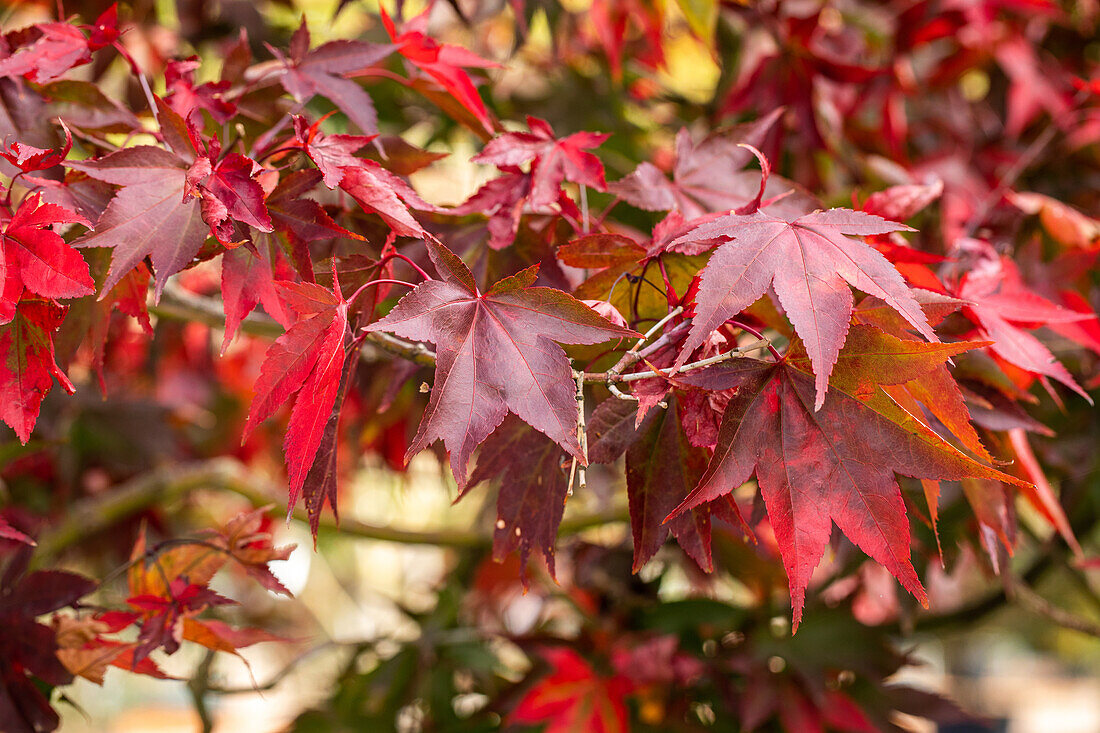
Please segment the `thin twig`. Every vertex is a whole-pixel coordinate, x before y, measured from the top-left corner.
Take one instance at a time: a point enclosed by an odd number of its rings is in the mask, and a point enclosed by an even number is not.
[[[771,347],[771,342],[765,338],[750,344],[736,348],[718,355],[686,364],[678,370],[677,374],[693,371],[734,359],[746,357],[749,353]],[[660,377],[667,378],[666,374],[651,371],[632,373],[615,377],[615,381],[622,383],[627,383]],[[593,374],[585,373],[585,381],[589,383],[598,383],[604,381],[607,373],[597,373]]]
[[[143,72],[139,72],[138,77],[140,84],[145,96],[155,122],[160,126],[159,113],[156,105],[154,96],[149,85],[146,77]]]
[[[1006,598],[1028,612],[1046,619],[1058,626],[1095,637],[1100,639],[1100,623],[1073,613],[1055,605],[1023,583],[1015,582],[1010,569],[1006,568],[1002,574]]]
[[[193,706],[199,719],[201,733],[210,733],[213,729],[213,719],[206,703],[205,696],[210,687],[210,673],[215,654],[214,650],[208,649],[193,676],[187,683],[188,690],[192,698]]]
[[[683,306],[677,306],[662,318],[655,323],[643,336],[635,346],[630,351],[638,351],[646,341],[663,328],[671,320],[683,312]]]
[[[984,197],[964,226],[962,237],[971,237],[992,210],[1001,200],[1006,192],[1013,187],[1019,178],[1038,158],[1054,139],[1059,130],[1059,118],[1051,117],[1043,131],[1036,137],[1000,179],[997,186]],[[1088,91],[1082,90],[1073,100],[1073,107],[1079,106],[1088,96]]]
[[[580,184],[579,188],[580,192],[582,223],[582,233],[585,235],[589,234],[590,230],[589,211],[587,192],[587,188],[584,184]]]
[[[271,506],[270,514],[288,516],[285,504],[276,504],[272,498],[283,493],[233,459],[223,458],[198,463],[157,469],[125,483],[109,493],[87,498],[69,507],[63,521],[54,525],[40,537],[33,561],[36,566],[45,567],[55,561],[58,555],[95,533],[108,530],[119,522],[139,514],[151,507],[176,501],[196,490],[214,490],[237,494],[257,508]],[[349,519],[337,521],[329,515],[320,519],[320,531],[336,533],[342,536],[405,544],[432,545],[459,548],[492,546],[493,532],[448,529],[419,531],[376,525]],[[560,526],[559,536],[568,536],[596,526],[627,521],[625,510],[607,512],[566,518]],[[309,518],[304,509],[296,507],[290,516],[296,521],[308,524]]]
[[[683,307],[676,307],[653,325],[620,360],[608,373],[606,385],[612,396],[620,400],[633,401],[640,401],[637,396],[622,392],[616,384],[617,378],[624,368],[640,359],[639,353],[643,345],[655,334],[659,331],[671,320],[683,311]]]
[[[577,417],[577,430],[581,453],[581,459],[577,467],[577,484],[579,489],[583,491],[586,487],[586,468],[588,461],[586,427],[584,392],[584,372],[574,371],[574,377],[576,385]],[[572,495],[573,489],[572,474],[568,489],[568,495]]]
[[[165,289],[161,302],[148,306],[151,313],[163,318],[198,322],[219,328],[224,328],[224,308],[218,300],[194,295],[170,283]],[[667,376],[652,372],[621,374],[628,367],[665,347],[689,327],[690,323],[684,322],[665,332],[662,336],[638,351],[628,351],[620,362],[606,372],[584,372],[585,384],[602,384],[606,386]],[[437,356],[435,352],[423,343],[413,342],[382,332],[369,332],[365,339],[370,346],[424,366],[434,366]],[[249,334],[274,338],[285,332],[279,324],[266,315],[254,313],[242,320],[239,330]],[[708,366],[764,348],[773,349],[770,341],[763,337],[761,340],[714,357],[684,365],[678,372],[690,371]],[[361,352],[361,358],[368,362],[378,360]]]
[[[225,687],[213,685],[207,685],[206,692],[211,694],[224,695],[247,694],[269,691],[275,688],[297,668],[302,662],[324,650],[337,646],[352,646],[361,648],[374,642],[339,642],[329,639],[304,651],[289,662],[272,677],[263,684],[235,687]]]

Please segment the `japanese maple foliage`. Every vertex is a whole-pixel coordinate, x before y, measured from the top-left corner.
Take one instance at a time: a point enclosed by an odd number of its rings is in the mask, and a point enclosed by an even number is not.
[[[525,635],[472,601],[418,615],[423,640],[376,664],[411,708],[423,701],[439,730],[459,720],[457,671],[467,669],[432,635],[478,616],[478,634],[500,634],[531,662],[510,681],[488,662],[470,675],[486,692],[480,723],[546,726],[549,731],[708,726],[716,708],[751,730],[773,719],[788,730],[876,730],[927,698],[881,682],[909,659],[884,649],[870,661],[793,658],[788,673],[770,668],[781,644],[758,619],[792,617],[792,628],[835,628],[825,602],[853,598],[839,630],[871,618],[938,613],[932,574],[969,561],[1011,582],[1018,496],[1082,564],[1100,514],[1082,497],[1080,444],[1050,439],[1057,428],[1096,437],[1092,404],[1100,353],[1100,200],[1074,181],[1095,178],[1100,105],[1086,51],[1100,14],[1071,2],[696,3],[596,0],[586,16],[569,3],[451,3],[370,15],[342,1],[336,13],[356,13],[363,38],[337,38],[313,16],[284,27],[258,22],[222,38],[202,16],[165,31],[145,11],[88,2],[0,34],[0,418],[14,433],[0,478],[55,488],[30,511],[0,514],[0,553],[11,557],[0,590],[0,731],[51,731],[59,721],[45,693],[79,675],[101,684],[108,666],[166,678],[156,660],[188,642],[226,653],[283,636],[219,619],[236,601],[209,586],[216,572],[235,567],[272,594],[290,594],[269,566],[291,552],[273,544],[253,477],[273,472],[288,488],[282,511],[328,532],[356,465],[377,459],[399,471],[428,451],[464,502],[493,501],[470,536],[425,535],[467,553],[455,575],[495,602],[515,590],[566,599],[575,619]],[[121,599],[64,570],[26,569],[36,540],[47,562],[75,535],[54,531],[70,498],[86,502],[183,458],[218,462],[220,483],[258,506],[180,541],[160,511],[126,504],[112,515],[130,552]],[[698,597],[749,597],[742,608],[713,600],[714,619],[659,617],[666,589],[687,584]],[[676,81],[674,37],[695,45],[715,71],[709,92]],[[893,577],[912,596],[875,609],[865,586]],[[448,680],[405,675],[431,648]],[[357,525],[359,533],[419,543],[416,533]],[[548,49],[526,34],[536,14],[554,38]],[[360,710],[332,727],[388,725]],[[833,671],[858,668],[860,688],[844,689]],[[679,688],[706,699],[709,713],[680,704]],[[107,400],[93,407],[84,396],[95,381]],[[510,572],[499,578],[479,560],[490,555]],[[624,530],[568,538],[601,525]]]

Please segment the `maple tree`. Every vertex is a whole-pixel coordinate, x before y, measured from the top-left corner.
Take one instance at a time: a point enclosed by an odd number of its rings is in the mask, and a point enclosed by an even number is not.
[[[324,706],[300,714],[295,730],[388,729],[413,716],[425,729],[664,730],[892,730],[898,711],[943,720],[965,715],[947,699],[885,681],[912,660],[890,636],[1010,601],[1077,632],[1096,633],[1095,623],[1038,597],[1030,587],[1056,554],[1070,573],[1090,573],[1099,521],[1092,392],[1100,383],[1100,201],[1080,180],[1096,178],[1100,125],[1097,67],[1085,48],[1100,28],[1096,8],[1076,1],[676,2],[594,0],[587,12],[559,3],[436,3],[369,14],[340,1],[334,20],[356,16],[362,38],[342,38],[303,15],[296,24],[196,2],[169,23],[148,6],[28,2],[0,34],[0,419],[11,430],[0,454],[0,732],[49,731],[59,726],[58,706],[75,676],[110,686],[107,668],[171,680],[163,661],[187,643],[232,655],[256,643],[303,644],[303,633],[225,621],[236,601],[213,578],[233,577],[236,591],[292,595],[277,569],[294,548],[274,544],[274,516],[308,522],[316,550],[328,533],[451,548],[433,609],[400,609],[421,632],[384,653],[360,643]],[[421,532],[339,518],[357,467],[376,464],[402,475],[413,462],[436,467],[455,501],[485,504],[472,529]],[[673,66],[686,43],[715,71],[705,99],[677,82]],[[941,578],[971,566],[984,572],[971,606],[944,608]],[[218,694],[206,661],[189,685],[207,730],[206,696]],[[540,616],[524,629],[507,610],[522,593]],[[213,505],[200,522],[172,502]],[[237,500],[194,501],[206,489]],[[256,488],[283,481],[285,495]]]

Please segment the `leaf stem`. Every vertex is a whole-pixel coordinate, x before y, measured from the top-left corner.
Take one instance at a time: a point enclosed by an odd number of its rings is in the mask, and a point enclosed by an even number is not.
[[[417,286],[413,284],[402,280],[384,278],[369,281],[360,286],[347,301],[349,305],[355,301],[358,297],[370,287],[382,284],[389,284],[405,286],[411,289]]]
[[[379,261],[378,266],[380,267],[392,259],[400,259],[409,265],[426,281],[434,279],[426,273],[417,263],[407,256],[399,252],[394,251],[388,254]]]
[[[741,322],[733,320],[732,325],[754,336],[760,340],[768,341],[768,348],[776,361],[782,360],[782,356],[770,341],[760,331]]]

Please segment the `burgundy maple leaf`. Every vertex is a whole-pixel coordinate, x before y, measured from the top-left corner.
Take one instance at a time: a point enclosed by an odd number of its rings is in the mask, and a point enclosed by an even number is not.
[[[210,233],[210,228],[203,220],[200,202],[196,198],[184,196],[188,164],[176,154],[155,146],[137,146],[123,149],[97,160],[66,163],[98,180],[121,186],[91,232],[72,243],[77,247],[109,247],[113,249],[111,266],[101,292],[108,292],[123,277],[147,257],[151,260],[155,277],[155,294],[158,299],[168,277],[189,265]]]
[[[368,326],[367,331],[384,331],[437,345],[436,373],[429,404],[406,459],[419,452],[435,440],[442,439],[450,453],[452,470],[461,488],[466,485],[468,458],[510,411],[579,458],[583,458],[576,432],[575,386],[568,359],[556,341],[577,344],[594,344],[635,333],[614,325],[570,295],[552,288],[531,287],[537,276],[537,265],[500,281],[484,293],[479,290],[468,267],[445,246],[428,241],[428,252],[441,279],[424,282],[403,298],[385,318]]]
[[[681,426],[681,404],[678,395],[669,397],[666,409],[651,411],[640,421],[635,419],[636,407],[627,401],[609,400],[599,406],[593,416],[589,432],[591,460],[604,463],[614,461],[625,452],[627,491],[634,547],[633,571],[637,572],[656,554],[668,537],[670,530],[686,553],[705,571],[712,570],[710,507],[701,506],[665,522],[666,518],[695,487],[706,468],[708,457],[707,450],[691,445]]]
[[[304,104],[318,94],[334,104],[356,125],[366,134],[377,134],[377,114],[370,96],[355,82],[345,76],[367,69],[393,53],[394,46],[387,44],[373,44],[349,40],[331,41],[309,51],[310,35],[304,20],[291,39],[289,59],[277,50],[269,48],[284,65],[279,78],[284,88],[299,104]]]
[[[555,578],[555,544],[568,493],[567,466],[563,468],[564,451],[553,441],[513,416],[508,416],[487,439],[478,457],[467,491],[483,481],[499,479],[500,489],[497,501],[497,521],[495,526],[493,554],[496,561],[502,561],[508,553],[519,549],[521,581],[527,586],[527,561],[533,550],[541,553],[551,576]]]
[[[675,158],[671,181],[661,169],[649,162],[642,162],[630,174],[607,185],[610,191],[632,205],[651,211],[680,211],[686,219],[694,219],[707,213],[732,210],[748,204],[758,194],[759,172],[745,167],[753,160],[753,153],[745,145],[761,148],[784,110],[780,108],[754,121],[713,133],[696,144],[686,128],[681,129],[675,139]],[[798,189],[794,183],[778,176],[771,176],[764,194],[769,198],[795,190],[779,205],[783,211],[804,213],[812,209],[812,197]]]
[[[38,681],[52,687],[72,682],[73,677],[56,656],[58,645],[53,629],[37,621],[36,617],[73,604],[95,589],[95,583],[82,576],[60,570],[42,570],[25,574],[31,551],[27,548],[14,555],[0,579],[0,722],[5,730],[37,733],[55,730],[60,721]]]

